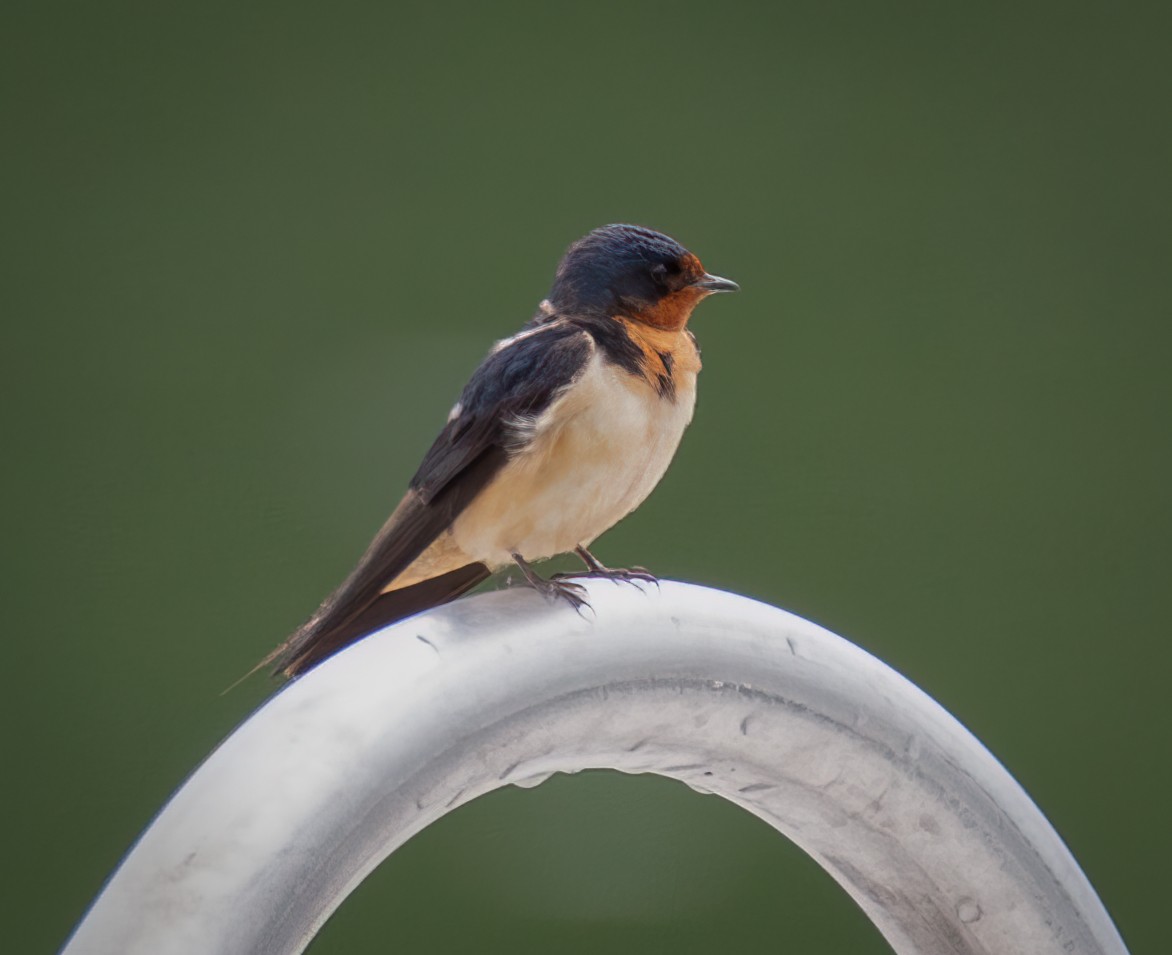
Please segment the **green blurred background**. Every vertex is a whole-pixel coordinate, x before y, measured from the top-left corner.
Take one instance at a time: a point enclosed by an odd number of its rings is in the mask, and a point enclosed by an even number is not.
[[[598,542],[600,557],[756,596],[826,624],[894,665],[960,718],[1006,763],[1066,839],[1136,953],[1160,949],[1168,893],[1169,619],[1172,194],[1167,4],[1024,3],[444,4],[7,3],[3,9],[4,459],[6,951],[51,951],[62,942],[125,849],[187,772],[273,689],[260,677],[221,697],[223,689],[304,618],[352,564],[399,495],[475,362],[531,314],[565,245],[599,223],[630,220],[668,230],[745,290],[702,306],[694,326],[706,358],[697,417],[666,480],[638,514]],[[592,773],[494,794],[455,813],[399,851],[345,904],[311,952],[698,952],[752,945],[801,952],[886,952],[886,945],[827,876],[753,817],[666,780]]]

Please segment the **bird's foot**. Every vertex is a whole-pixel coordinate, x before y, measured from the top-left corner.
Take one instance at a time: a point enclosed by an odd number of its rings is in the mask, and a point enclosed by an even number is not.
[[[631,568],[602,568],[574,573],[560,573],[553,575],[552,580],[562,581],[572,578],[602,579],[635,584],[643,582],[659,585],[659,579],[644,568],[636,566]]]
[[[584,607],[589,609],[590,605],[586,598],[587,592],[584,586],[574,583],[558,576],[547,579],[539,579],[539,582],[528,582],[532,587],[548,599],[554,601],[560,598],[566,600],[574,609],[580,613]]]
[[[514,554],[513,558],[525,578],[527,584],[547,599],[553,601],[564,598],[581,616],[583,608],[590,609],[586,588],[580,584],[574,583],[559,575],[546,579],[537,574],[533,569],[520,555]]]
[[[588,568],[586,572],[575,574],[564,573],[554,575],[554,579],[563,579],[573,577],[600,579],[607,579],[618,582],[622,581],[634,584],[638,582],[654,583],[657,587],[659,583],[657,578],[645,568],[638,566],[630,568],[608,568],[583,546],[579,546],[574,550]]]

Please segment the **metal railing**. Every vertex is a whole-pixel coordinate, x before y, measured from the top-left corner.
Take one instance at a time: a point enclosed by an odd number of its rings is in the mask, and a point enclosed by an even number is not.
[[[1126,953],[1112,921],[1064,844],[1024,791],[977,740],[923,692],[866,652],[814,624],[767,605],[720,591],[666,581],[658,589],[587,580],[593,612],[583,616],[522,589],[475,596],[399,623],[341,653],[278,693],[232,734],[180,788],[116,871],[64,950],[67,955],[299,953],[346,895],[400,844],[449,811],[504,784],[534,785],[555,772],[608,767],[631,773],[657,773],[726,798],[763,819],[814,857],[856,901],[899,955],[954,953]]]

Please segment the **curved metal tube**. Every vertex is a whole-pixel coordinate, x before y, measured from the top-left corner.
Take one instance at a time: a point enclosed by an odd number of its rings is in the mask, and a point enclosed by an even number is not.
[[[815,858],[859,904],[899,955],[954,953],[1126,953],[1125,947],[1094,891],[1061,840],[1023,790],[977,740],[923,692],[855,645],[784,611],[728,593],[666,581],[659,589],[586,580],[594,613],[585,619],[524,589],[476,596],[399,623],[338,655],[276,695],[230,736],[175,794],[116,871],[64,950],[69,955],[299,953],[349,892],[395,848],[450,810],[505,784],[534,785],[555,772],[600,767],[664,775],[728,799],[765,820]]]

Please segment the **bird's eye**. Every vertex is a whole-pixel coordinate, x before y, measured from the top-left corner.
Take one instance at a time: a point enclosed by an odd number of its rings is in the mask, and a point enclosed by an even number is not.
[[[668,268],[666,264],[658,263],[651,268],[650,272],[653,279],[658,283],[665,283],[668,273]]]

